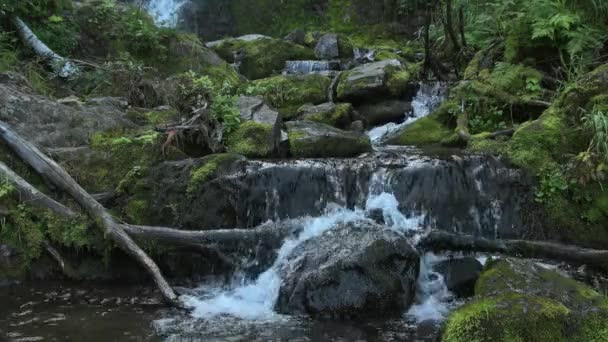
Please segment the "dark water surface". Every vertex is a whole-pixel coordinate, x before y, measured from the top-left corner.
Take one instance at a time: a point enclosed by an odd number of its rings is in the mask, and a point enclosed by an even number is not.
[[[151,289],[138,286],[112,286],[95,284],[85,285],[74,285],[67,283],[46,283],[44,284],[24,284],[7,287],[0,287],[0,341],[80,341],[91,342],[124,341],[160,341],[154,335],[151,323],[157,316],[161,306],[158,298]]]

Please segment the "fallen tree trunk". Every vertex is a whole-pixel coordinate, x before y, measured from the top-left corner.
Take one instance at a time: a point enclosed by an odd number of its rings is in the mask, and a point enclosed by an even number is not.
[[[145,268],[152,277],[167,302],[178,306],[177,296],[163,276],[160,270],[154,261],[140,248],[114,219],[108,211],[79,185],[67,172],[56,163],[45,155],[37,148],[11,130],[7,124],[0,120],[0,139],[5,142],[7,146],[27,164],[33,168],[36,172],[47,179],[60,190],[70,195],[89,215],[122,250],[133,258]]]
[[[31,205],[36,207],[50,210],[59,216],[64,217],[74,217],[78,215],[71,209],[56,201],[45,194],[39,191],[29,183],[11,170],[7,165],[0,161],[0,175],[2,176],[14,186],[22,202],[26,202]]]
[[[597,250],[550,242],[519,240],[497,240],[471,236],[467,235],[459,235],[446,232],[434,231],[421,240],[419,244],[422,249],[436,251],[458,251],[477,252],[498,253],[517,257],[549,259],[563,261],[580,265],[587,265],[607,273],[608,271],[608,250]]]
[[[12,21],[23,44],[33,50],[35,54],[44,60],[58,76],[65,78],[71,78],[79,73],[79,68],[69,60],[57,54],[36,36],[33,32],[19,17],[15,16]]]

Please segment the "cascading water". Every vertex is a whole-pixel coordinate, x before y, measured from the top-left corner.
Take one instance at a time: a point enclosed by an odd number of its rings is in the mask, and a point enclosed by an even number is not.
[[[406,234],[422,230],[425,215],[407,217],[399,211],[399,203],[392,193],[387,181],[388,173],[383,168],[372,175],[369,188],[369,193],[365,209],[348,209],[336,206],[327,210],[325,215],[314,218],[304,218],[303,231],[295,238],[286,240],[280,248],[274,264],[253,282],[242,281],[229,289],[199,289],[206,294],[199,296],[185,296],[183,299],[186,305],[193,308],[193,316],[197,318],[209,319],[226,315],[248,320],[265,320],[277,318],[274,308],[277,301],[281,284],[280,269],[286,267],[287,258],[292,250],[300,244],[335,227],[340,223],[353,222],[366,219],[366,211],[375,210],[381,210],[384,218],[385,224],[388,228]]]
[[[161,26],[174,27],[177,25],[178,21],[179,9],[189,0],[150,0],[147,5],[147,9],[150,14],[154,19],[157,25]]]
[[[447,89],[446,85],[441,82],[434,82],[432,83],[421,83],[418,91],[412,102],[412,111],[410,112],[404,113],[405,117],[404,122],[399,124],[393,123],[389,123],[385,125],[374,128],[367,133],[372,143],[377,144],[381,143],[387,136],[420,119],[428,115],[436,109],[438,108],[445,98]]]
[[[301,60],[303,61],[286,61],[284,72],[284,74],[303,74],[320,73],[339,69],[339,63],[330,61]]]

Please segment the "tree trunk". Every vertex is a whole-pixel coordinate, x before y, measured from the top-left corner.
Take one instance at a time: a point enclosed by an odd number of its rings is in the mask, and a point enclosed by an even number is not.
[[[453,26],[453,11],[452,0],[447,0],[446,3],[446,22],[445,20],[446,31],[449,35],[449,39],[451,40],[454,47],[455,51],[459,51],[460,49],[460,45]]]
[[[60,190],[70,195],[89,215],[122,250],[141,264],[151,275],[166,301],[178,306],[177,296],[162,275],[157,265],[129,236],[106,209],[89,194],[77,184],[67,172],[33,145],[16,134],[4,122],[0,121],[0,137],[12,151],[39,174],[47,179]]]
[[[16,16],[12,18],[12,22],[16,29],[23,44],[33,50],[35,54],[44,60],[58,76],[65,78],[71,78],[77,75],[79,71],[78,67],[74,65],[71,61],[59,55],[52,50],[33,33],[32,30],[18,17]]]
[[[458,235],[450,233],[438,231],[434,231],[420,241],[419,245],[423,250],[444,251],[444,250],[457,251],[499,253],[516,257],[535,258],[543,258],[563,261],[575,264],[581,265],[585,264],[604,272],[608,272],[608,250],[598,250],[566,245],[550,242],[519,240],[493,240],[477,237],[465,235]]]

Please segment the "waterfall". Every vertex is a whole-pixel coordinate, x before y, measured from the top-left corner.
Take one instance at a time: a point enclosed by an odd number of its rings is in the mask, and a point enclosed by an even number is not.
[[[201,289],[205,294],[199,297],[187,296],[183,298],[185,304],[193,309],[192,315],[196,318],[208,319],[227,315],[248,320],[266,320],[280,317],[274,311],[274,307],[278,298],[281,282],[279,270],[286,266],[287,258],[296,246],[310,239],[316,237],[333,228],[338,224],[365,219],[366,210],[381,209],[388,228],[404,233],[420,231],[423,225],[424,216],[405,217],[398,209],[399,204],[395,196],[391,194],[386,170],[381,169],[372,175],[369,187],[369,195],[364,209],[348,209],[338,206],[328,209],[324,215],[313,218],[304,218],[304,230],[295,238],[286,240],[280,248],[276,260],[272,266],[252,282],[242,281],[228,289]]]
[[[373,144],[379,144],[389,135],[400,130],[404,127],[428,115],[438,108],[444,100],[446,96],[446,92],[447,88],[445,84],[441,82],[433,82],[431,83],[421,83],[418,91],[412,102],[412,111],[410,112],[404,113],[404,122],[399,124],[393,123],[389,123],[385,125],[374,128],[367,132]]]
[[[285,65],[284,74],[304,74],[319,73],[339,69],[339,63],[328,61],[304,60],[302,61],[286,61]]]
[[[147,9],[150,14],[154,19],[156,23],[160,26],[174,27],[178,24],[179,9],[189,0],[150,0],[147,5]]]

